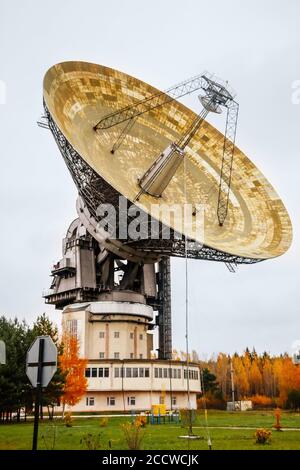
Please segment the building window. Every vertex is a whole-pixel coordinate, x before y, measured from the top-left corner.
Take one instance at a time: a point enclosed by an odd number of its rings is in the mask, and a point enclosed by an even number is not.
[[[86,406],[94,406],[95,402],[95,401],[94,397],[86,397]]]
[[[77,337],[78,331],[78,322],[79,321],[71,319],[73,320],[67,320],[66,325],[67,332],[72,336]]]
[[[198,371],[189,369],[189,379],[193,380],[197,380],[198,378]],[[184,369],[184,378],[187,379],[187,369]]]
[[[140,340],[143,340],[143,334],[140,334],[139,337]]]
[[[120,354],[118,353],[120,352],[115,352],[114,355],[114,359],[119,359]]]
[[[114,371],[114,376],[115,378],[119,378],[120,376],[120,369],[119,368],[115,368]]]
[[[165,404],[165,397],[164,396],[160,396],[159,399],[159,404],[163,404],[161,405]]]
[[[115,397],[107,397],[107,406],[115,406]]]
[[[162,378],[162,368],[159,368],[159,378]]]
[[[108,367],[106,368],[99,368],[98,371],[98,377],[101,378],[105,377],[109,377],[109,369]]]
[[[171,400],[172,406],[176,406],[177,404],[177,398],[174,396],[173,395]]]
[[[104,359],[104,352],[99,352],[99,357],[100,359]]]
[[[105,332],[104,331],[100,331],[99,334],[99,338],[101,338],[101,339],[105,337]]]
[[[91,376],[91,372],[90,368],[86,368],[85,371],[85,377],[87,377],[87,378]]]
[[[164,378],[168,378],[168,370],[169,369],[165,368],[163,370],[163,376]]]
[[[136,402],[136,398],[134,397],[127,397],[127,404],[130,406],[135,406]]]
[[[181,369],[178,369],[177,372],[177,378],[180,379],[181,379]]]
[[[130,353],[130,359],[133,359],[134,358],[134,354],[132,353]]]
[[[97,368],[92,368],[91,371],[91,377],[97,377]]]
[[[139,378],[137,377],[143,378],[145,377],[146,378],[150,376],[150,369],[148,368],[138,368],[132,367],[134,368],[126,368],[126,378]],[[124,376],[125,378],[124,372],[124,368],[115,368],[115,377],[120,377]]]
[[[142,359],[143,359],[143,354],[139,354],[139,358]]]
[[[130,339],[133,339],[134,337],[134,336],[133,332],[130,332]]]
[[[114,332],[114,338],[119,338],[120,335],[118,331]]]

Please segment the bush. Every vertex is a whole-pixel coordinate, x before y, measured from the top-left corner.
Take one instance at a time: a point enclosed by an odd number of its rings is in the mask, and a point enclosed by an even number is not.
[[[90,433],[88,433],[83,435],[80,441],[80,443],[85,445],[88,450],[98,450],[101,446],[101,441],[102,435],[100,434],[94,435]]]
[[[271,398],[264,395],[259,395],[257,394],[247,398],[252,401],[253,407],[255,409],[259,409],[272,408],[276,405],[275,400]]]
[[[108,424],[108,418],[102,418],[100,421],[100,427],[106,427]]]
[[[68,413],[65,413],[64,422],[67,428],[68,427],[72,427],[73,423],[73,419],[70,412],[66,412]]]
[[[197,408],[200,409],[204,409],[205,407],[208,409],[214,409],[225,410],[226,408],[226,403],[223,399],[211,396],[207,396],[206,398],[202,397],[198,399],[197,400]],[[205,399],[205,404],[204,402]]]
[[[262,428],[258,429],[257,429],[254,435],[255,439],[257,444],[263,444],[261,445],[269,444],[271,440],[272,432],[269,430]]]
[[[143,440],[145,435],[140,424],[139,424],[135,423],[126,423],[122,425],[121,424],[122,431],[123,430],[126,443],[127,443],[128,449],[133,450],[140,450],[142,445]]]
[[[140,415],[136,417],[135,422],[136,425],[144,428],[145,426],[146,428],[147,420],[146,416],[142,415]]]

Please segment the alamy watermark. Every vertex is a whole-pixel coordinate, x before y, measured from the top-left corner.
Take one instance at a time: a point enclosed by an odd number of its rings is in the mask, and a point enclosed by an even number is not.
[[[2,80],[0,80],[0,105],[6,104],[7,98],[7,90],[6,83]]]
[[[149,239],[154,240],[169,240],[167,239],[179,240],[183,239],[183,235],[187,235],[189,239],[197,241],[200,249],[200,241],[204,240],[204,220],[205,206],[202,204],[167,204],[165,203],[151,204],[150,207],[132,205],[124,196],[119,196],[118,211],[114,205],[108,203],[100,204],[96,211],[98,218],[97,230],[101,232],[105,231],[110,239],[126,240],[137,241]]]
[[[291,100],[292,104],[300,104],[300,79],[293,81],[291,86],[292,90]]]

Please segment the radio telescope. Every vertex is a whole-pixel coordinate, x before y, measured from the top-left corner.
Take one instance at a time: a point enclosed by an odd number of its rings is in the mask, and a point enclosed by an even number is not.
[[[176,256],[238,264],[250,264],[277,257],[285,253],[291,244],[292,232],[291,222],[283,203],[273,187],[255,165],[235,144],[235,138],[238,110],[234,92],[224,83],[205,73],[180,83],[163,92],[131,76],[104,66],[82,62],[63,62],[50,68],[44,78],[45,127],[49,127],[80,194],[77,203],[78,220],[70,227],[65,241],[62,265],[52,271],[54,278],[51,292],[45,295],[46,301],[61,309],[75,302],[91,302],[99,300],[104,292],[127,290],[142,293],[147,304],[158,310],[159,340],[159,358],[171,359],[170,256]],[[154,239],[149,236],[136,239],[111,235],[109,230],[99,229],[103,215],[99,215],[98,209],[101,204],[111,204],[116,211],[117,235],[131,223],[130,209],[119,224],[121,214],[120,199],[121,195],[130,208],[155,219],[158,225],[159,236]],[[163,205],[171,207],[175,204],[183,207],[186,203],[193,208],[193,217],[187,221],[185,212],[181,226],[176,214],[171,217],[159,210],[153,218],[153,207]],[[79,257],[72,261],[72,243],[82,238],[93,253],[87,262],[95,266],[86,273],[87,260]],[[198,115],[176,100],[192,92],[198,92],[200,111]],[[225,137],[206,120],[208,113],[226,113]],[[199,232],[195,229],[198,206],[203,206],[203,230]],[[186,240],[195,244],[195,248],[186,249]],[[161,236],[166,228],[171,232],[167,239]],[[117,271],[122,273],[120,283],[114,276]],[[159,268],[155,275],[154,264],[159,262]],[[81,262],[79,281],[76,273]]]

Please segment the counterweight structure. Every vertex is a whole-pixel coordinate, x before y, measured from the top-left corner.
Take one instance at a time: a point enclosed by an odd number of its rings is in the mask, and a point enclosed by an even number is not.
[[[148,330],[152,331],[158,325],[158,359],[172,359],[171,295],[170,266],[170,260],[167,256],[156,263],[147,264],[125,260],[105,250],[89,233],[79,219],[75,219],[71,224],[63,241],[63,256],[53,267],[51,274],[53,278],[50,289],[43,294],[46,303],[53,305],[58,309],[63,309],[69,305],[100,301],[105,295],[109,295],[115,292],[126,293],[126,299],[133,302],[137,295],[157,313],[155,322],[147,324]]]

